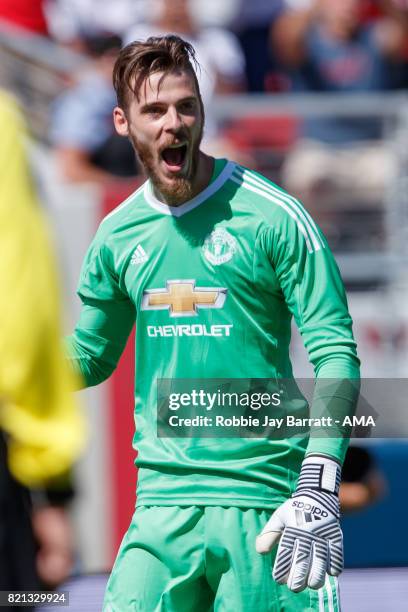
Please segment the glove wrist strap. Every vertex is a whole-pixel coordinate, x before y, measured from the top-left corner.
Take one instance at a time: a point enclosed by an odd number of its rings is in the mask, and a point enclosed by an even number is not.
[[[331,493],[338,496],[341,477],[341,467],[339,463],[333,459],[322,455],[312,454],[306,457],[303,462],[296,490],[296,493],[307,489],[318,490],[324,492]]]

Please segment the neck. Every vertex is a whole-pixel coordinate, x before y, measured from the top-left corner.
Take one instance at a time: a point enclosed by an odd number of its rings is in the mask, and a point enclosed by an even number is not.
[[[168,192],[163,192],[153,184],[153,192],[156,198],[167,205],[176,207],[181,205],[197,196],[200,193],[209,185],[213,173],[214,165],[214,158],[207,155],[200,151],[196,172],[190,182],[190,187],[187,194],[171,194]]]

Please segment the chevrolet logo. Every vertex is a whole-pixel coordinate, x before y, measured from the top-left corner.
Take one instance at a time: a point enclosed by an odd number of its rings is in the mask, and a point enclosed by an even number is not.
[[[166,282],[166,288],[145,290],[143,294],[141,310],[169,310],[171,317],[190,316],[197,316],[199,308],[222,308],[226,298],[227,288],[201,287],[195,287],[195,280],[171,280]]]

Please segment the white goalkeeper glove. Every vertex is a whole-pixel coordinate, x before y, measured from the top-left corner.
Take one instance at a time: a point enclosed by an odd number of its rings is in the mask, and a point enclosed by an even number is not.
[[[293,591],[298,592],[308,587],[320,589],[325,583],[326,573],[335,576],[339,575],[343,568],[343,548],[342,533],[339,522],[340,515],[338,493],[341,476],[341,466],[335,460],[322,455],[310,454],[303,461],[296,491],[290,499],[285,502],[275,511],[256,541],[256,552],[263,554],[268,553],[280,541],[273,570],[273,578],[280,584],[286,584]]]

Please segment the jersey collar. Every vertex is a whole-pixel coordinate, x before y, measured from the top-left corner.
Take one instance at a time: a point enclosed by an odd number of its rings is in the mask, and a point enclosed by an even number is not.
[[[164,214],[176,217],[180,217],[197,207],[219,190],[232,174],[236,164],[234,162],[228,161],[225,166],[216,179],[211,182],[205,189],[192,199],[176,207],[167,205],[156,198],[153,192],[152,185],[150,180],[147,181],[144,188],[144,195],[146,200],[152,208]]]

